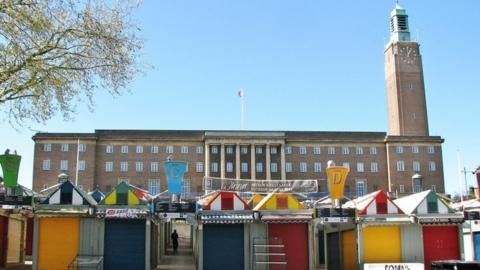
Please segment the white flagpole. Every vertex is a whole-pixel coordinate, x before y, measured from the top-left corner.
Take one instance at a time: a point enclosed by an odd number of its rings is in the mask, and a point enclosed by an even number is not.
[[[78,182],[79,166],[79,151],[80,141],[78,137],[77,142],[77,148],[76,165],[76,171],[75,182],[75,186],[78,186]]]
[[[241,114],[241,130],[244,130],[244,93],[243,88],[240,88],[240,98]]]
[[[461,172],[461,162],[460,153],[458,149],[457,152],[457,160],[458,174],[458,178],[460,191],[460,195],[462,207],[463,207],[463,192]]]

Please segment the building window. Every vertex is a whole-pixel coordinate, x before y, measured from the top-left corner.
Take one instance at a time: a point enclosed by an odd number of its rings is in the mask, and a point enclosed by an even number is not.
[[[80,144],[78,145],[79,149],[79,152],[86,152],[86,144]]]
[[[436,171],[436,163],[434,161],[430,161],[429,164],[429,171]]]
[[[241,146],[241,154],[248,154],[248,146]]]
[[[417,146],[412,146],[412,153],[417,154],[419,153],[419,147]]]
[[[242,162],[241,165],[241,172],[245,173],[248,172],[248,163],[244,162]]]
[[[334,155],[335,153],[335,147],[331,146],[329,146],[328,149],[328,155]]]
[[[422,186],[421,179],[414,179],[414,183],[413,190],[415,193],[418,193],[422,191]]]
[[[364,163],[357,163],[357,172],[364,172]]]
[[[118,178],[117,182],[118,184],[123,182],[127,184],[129,184],[129,179],[127,178]]]
[[[214,172],[218,172],[218,163],[216,162],[212,162],[211,165],[211,171]]]
[[[191,184],[190,180],[185,179],[182,186],[182,191],[181,196],[184,197],[185,197],[190,194],[190,190]]]
[[[218,146],[211,146],[211,154],[218,154],[219,150],[218,151]]]
[[[65,171],[68,170],[68,160],[61,160],[60,165],[60,170],[61,170]]]
[[[364,196],[366,193],[366,184],[364,180],[357,180],[356,185],[356,190],[357,196]]]
[[[397,154],[398,152],[399,154],[404,152],[404,150],[403,146],[396,146],[395,150]]]
[[[263,171],[263,163],[259,162],[260,163],[256,163],[256,172],[262,173]]]
[[[315,164],[314,162],[314,172],[321,172],[321,164],[320,162],[316,162]]]
[[[203,154],[204,150],[203,152],[203,146],[197,146],[196,149],[196,153],[199,154]]]
[[[143,153],[143,146],[141,145],[137,145],[136,148],[136,153],[139,154]]]
[[[429,154],[434,154],[435,153],[434,146],[428,146],[427,151]]]
[[[151,148],[151,153],[155,154],[159,153],[159,149],[158,145],[152,145]]]
[[[401,184],[399,186],[399,192],[401,193],[405,193],[405,185]]]
[[[79,160],[78,169],[80,171],[85,171],[86,167],[86,165],[85,160]]]
[[[128,153],[128,145],[122,145],[121,148],[121,153]]]
[[[292,147],[291,146],[287,146],[286,148],[285,146],[285,153],[288,154],[292,154]]]
[[[288,162],[286,163],[285,164],[285,168],[286,172],[292,172],[292,163]]]
[[[377,153],[377,148],[373,146],[372,147],[371,146],[369,150],[370,154],[371,155],[376,155]]]
[[[226,165],[226,172],[233,172],[233,163],[231,162],[227,162]]]
[[[61,151],[64,152],[68,152],[69,150],[69,144],[61,144]]]
[[[136,169],[136,172],[142,172],[143,170],[143,162],[136,162],[136,167],[135,165]]]
[[[189,170],[189,163],[187,162],[185,162],[185,172],[188,172]]]
[[[49,144],[44,144],[43,147],[43,151],[46,152],[51,152],[51,146],[53,145]]]
[[[305,162],[300,162],[300,172],[304,173],[307,172],[307,163]]]
[[[403,161],[397,161],[397,171],[401,172],[404,171],[405,171],[405,166]]]
[[[197,162],[196,165],[196,172],[203,172],[203,166],[204,168],[203,163],[204,162]]]
[[[263,147],[261,146],[256,146],[255,150],[256,152],[256,154],[262,154],[263,152]]]
[[[230,146],[226,146],[225,150],[226,154],[233,154],[233,146],[229,145]]]
[[[278,167],[277,163],[271,163],[271,172],[276,173],[278,171]]]
[[[184,145],[185,146],[181,146],[181,153],[183,154],[187,154],[189,151],[189,147]]]
[[[159,169],[158,162],[151,162],[150,171],[153,172],[158,172]]]
[[[342,147],[342,154],[344,155],[348,155],[349,153],[349,148],[347,147]]]
[[[277,146],[270,146],[270,153],[273,154],[277,154]]]
[[[51,164],[50,160],[43,160],[43,164],[42,166],[43,170],[47,171],[50,170],[51,166]]]
[[[436,192],[436,185],[435,184],[431,186],[431,190],[435,192]]]
[[[420,170],[420,163],[416,161],[414,161],[413,164],[413,171],[415,172],[419,172]]]
[[[128,162],[124,161],[125,162],[120,162],[120,171],[123,172],[127,172],[128,170]]]
[[[378,172],[378,163],[374,162],[372,162],[371,165],[371,172]]]
[[[321,153],[321,148],[319,147],[314,147],[314,150],[313,151],[315,155],[320,155]]]
[[[350,169],[350,165],[349,162],[343,162],[342,166],[347,168]]]
[[[166,153],[170,154],[174,153],[174,149],[173,145],[167,145],[166,148]]]
[[[151,179],[149,182],[149,193],[153,195],[158,194],[160,190],[159,180],[157,179]]]
[[[359,155],[363,155],[364,151],[363,153],[363,147],[356,147],[356,154]]]
[[[299,154],[304,155],[306,155],[306,151],[307,153],[306,148],[305,146],[301,146],[300,148],[299,146]]]
[[[107,145],[106,148],[106,153],[113,153],[113,145]]]
[[[105,163],[105,171],[108,172],[112,172],[113,170],[113,162],[109,161]]]

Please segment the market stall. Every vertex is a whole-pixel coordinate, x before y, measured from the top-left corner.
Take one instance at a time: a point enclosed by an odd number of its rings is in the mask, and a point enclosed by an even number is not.
[[[460,227],[464,220],[463,213],[455,213],[439,195],[430,189],[426,191],[403,197],[394,201],[406,214],[414,216],[421,227],[421,233],[411,234],[412,240],[417,239],[410,245],[421,255],[420,246],[423,250],[423,257],[425,269],[429,270],[432,261],[439,260],[451,260],[460,259]],[[423,239],[423,241],[418,241],[418,239]]]
[[[92,219],[96,202],[87,194],[76,187],[69,181],[64,181],[53,190],[51,192],[42,203],[35,206],[34,211],[35,215],[34,224],[33,263],[33,269],[45,270],[66,269],[79,253],[80,243],[83,242],[82,238],[90,236],[91,231],[81,231],[81,224],[83,219]]]
[[[249,269],[249,264],[248,247],[245,243],[248,239],[248,228],[246,224],[253,222],[253,216],[250,207],[236,193],[230,192],[218,192],[213,194],[209,197],[199,202],[199,206],[201,209],[198,213],[198,221],[196,242],[198,255],[197,269],[213,270],[218,269],[242,270]]]
[[[273,193],[268,195],[259,202],[253,210],[259,221],[267,225],[268,237],[268,245],[279,246],[279,248],[270,247],[269,264],[269,269],[293,269],[298,270],[305,269],[309,269],[309,258],[311,255],[309,251],[312,244],[309,235],[309,224],[312,220],[312,211],[306,208],[295,198],[293,194],[277,194]],[[284,254],[279,257],[275,254]],[[254,261],[254,263],[258,263],[262,261]],[[256,251],[254,249],[254,257]]]
[[[97,217],[104,219],[103,244],[104,269],[150,269],[150,224],[148,204],[150,197],[147,192],[121,181],[110,193],[109,192],[99,204],[97,212]]]

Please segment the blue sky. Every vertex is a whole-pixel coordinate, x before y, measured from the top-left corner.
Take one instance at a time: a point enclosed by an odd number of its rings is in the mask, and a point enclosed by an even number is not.
[[[36,130],[52,132],[91,132],[95,129],[240,129],[240,105],[236,92],[242,86],[245,90],[245,128],[255,130],[381,131],[387,131],[387,115],[383,58],[383,49],[389,38],[389,15],[394,6],[394,1],[288,1],[278,0],[248,1],[145,1],[136,15],[146,41],[142,61],[153,66],[133,82],[129,91],[115,98],[101,91],[96,94],[94,112],[90,112],[84,104],[78,104],[74,122],[64,122],[59,116],[44,125],[30,123],[31,128],[13,128],[6,123],[1,123],[0,150],[7,148],[16,149],[23,157],[19,182],[31,187],[32,175],[33,144],[31,137]],[[457,150],[461,152],[462,163],[469,171],[480,165],[479,120],[480,80],[479,55],[480,31],[477,20],[480,16],[480,0],[449,1],[445,0],[431,1],[404,0],[399,3],[408,11],[412,36],[419,38],[423,60],[430,133],[445,138],[443,149],[445,180],[448,192],[456,192],[458,188]],[[475,178],[470,174],[468,180],[472,185]]]

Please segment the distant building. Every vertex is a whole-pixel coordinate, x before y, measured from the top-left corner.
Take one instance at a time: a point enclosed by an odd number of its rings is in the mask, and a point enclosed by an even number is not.
[[[441,145],[444,141],[440,136],[429,136],[422,63],[418,42],[410,40],[408,17],[404,9],[397,5],[391,14],[391,39],[385,50],[385,73],[387,93],[389,133],[377,132],[270,131],[158,130],[97,130],[93,133],[38,133],[33,136],[35,143],[33,189],[38,191],[57,183],[57,174],[66,171],[74,182],[78,167],[78,183],[84,190],[92,190],[97,186],[103,191],[108,191],[120,181],[126,181],[155,193],[167,189],[163,163],[170,154],[175,160],[188,162],[188,170],[185,177],[185,193],[202,191],[203,176],[246,179],[319,179],[320,191],[327,191],[325,170],[328,160],[334,160],[337,164],[351,167],[345,190],[359,196],[380,188],[397,194],[416,192],[428,189],[444,192],[444,181]],[[79,139],[79,161],[77,165],[77,143]]]

